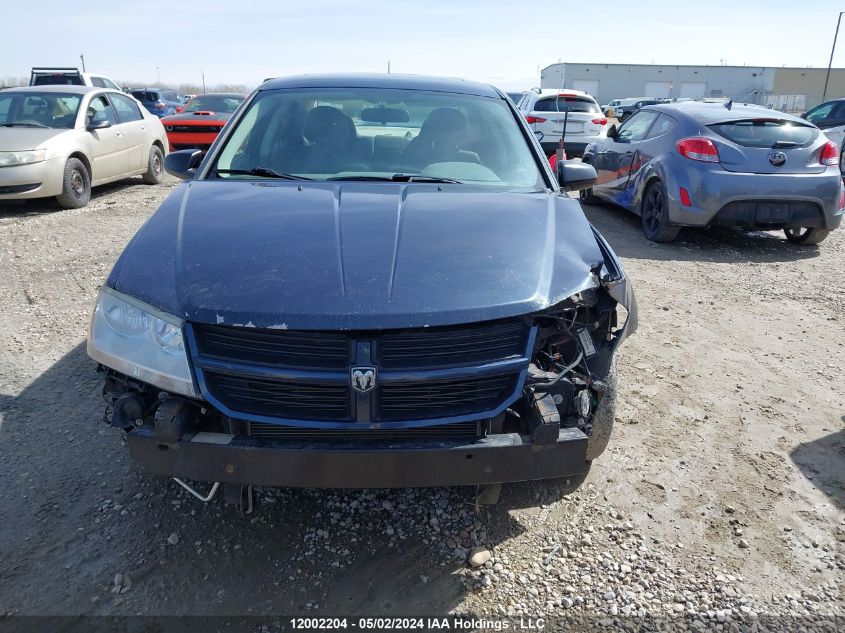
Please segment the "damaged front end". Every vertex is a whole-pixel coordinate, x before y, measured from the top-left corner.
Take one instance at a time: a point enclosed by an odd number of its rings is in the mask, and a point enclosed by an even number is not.
[[[89,353],[105,373],[106,423],[124,431],[133,460],[148,471],[177,478],[214,482],[235,485],[323,487],[392,487],[485,484],[582,475],[607,446],[612,429],[616,387],[614,356],[621,341],[636,329],[636,302],[627,277],[606,242],[595,232],[600,258],[595,249],[576,288],[551,299],[552,306],[528,313],[474,323],[398,329],[313,331],[186,322],[107,287],[101,292],[89,335]],[[355,372],[373,371],[366,390],[355,384]]]
[[[535,438],[540,433],[557,436],[556,428],[576,428],[588,437],[587,459],[591,461],[600,455],[608,444],[613,426],[617,380],[615,365],[615,353],[621,342],[637,329],[637,307],[632,288],[619,262],[601,236],[595,232],[605,262],[593,270],[594,287],[579,292],[534,316],[537,330],[523,398],[507,410],[512,420],[525,427]]]

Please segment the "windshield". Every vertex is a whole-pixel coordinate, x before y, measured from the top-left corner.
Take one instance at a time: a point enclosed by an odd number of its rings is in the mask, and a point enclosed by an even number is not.
[[[184,108],[184,112],[189,112],[208,111],[226,113],[233,113],[240,105],[244,101],[245,97],[237,95],[203,95],[191,99]]]
[[[510,188],[546,188],[535,157],[512,112],[504,99],[439,92],[396,89],[352,88],[348,89],[327,89],[277,90],[258,93],[223,145],[208,176],[226,178],[287,177],[327,180],[434,180],[495,185]]]
[[[25,92],[3,91],[0,95],[0,126],[13,127],[73,128],[81,99],[81,95],[77,94],[50,92]]]

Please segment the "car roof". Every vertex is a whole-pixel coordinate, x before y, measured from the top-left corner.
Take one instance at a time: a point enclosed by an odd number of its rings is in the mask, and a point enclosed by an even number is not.
[[[648,110],[665,112],[669,114],[679,114],[705,125],[728,121],[761,118],[770,118],[791,121],[806,125],[806,121],[797,116],[776,110],[752,104],[727,102],[719,103],[696,101],[665,103],[648,106]],[[730,103],[730,107],[725,106]]]
[[[32,92],[49,92],[79,94],[86,94],[90,92],[107,90],[105,91],[119,92],[117,90],[92,86],[70,85],[44,85],[42,86],[25,86],[9,88],[9,90]]]
[[[385,74],[352,73],[348,74],[310,74],[270,79],[260,86],[259,91],[282,89],[323,88],[375,88],[420,90],[502,98],[500,92],[491,85],[462,80],[464,79],[404,74]]]

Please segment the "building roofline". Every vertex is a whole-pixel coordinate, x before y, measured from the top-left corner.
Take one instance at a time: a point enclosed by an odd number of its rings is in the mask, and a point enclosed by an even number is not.
[[[570,65],[606,67],[604,66],[625,67],[686,68],[714,68],[747,69],[798,70],[827,71],[827,68],[817,67],[771,66],[745,65],[747,66],[725,65],[691,64],[647,64],[625,63],[578,62],[557,62],[549,65],[541,69],[541,73],[552,67]],[[838,67],[836,68],[831,68],[831,71],[845,71],[845,67]]]

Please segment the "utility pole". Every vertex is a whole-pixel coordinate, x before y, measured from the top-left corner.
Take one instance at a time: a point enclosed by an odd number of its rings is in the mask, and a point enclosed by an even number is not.
[[[86,72],[84,54],[80,54],[80,58],[83,72]]]
[[[159,84],[161,83],[160,76],[160,70],[159,66],[156,66],[157,78],[157,83]]]
[[[390,74],[391,70],[391,64],[389,59],[387,62],[387,73]]]
[[[834,54],[838,36],[838,34],[842,17],[845,11],[839,13],[836,29],[831,52],[829,63],[827,70],[823,93],[822,98],[822,102],[826,101],[826,98],[829,81]]]
[[[203,93],[206,93],[206,85],[205,80],[204,69],[201,69],[203,91]]]

